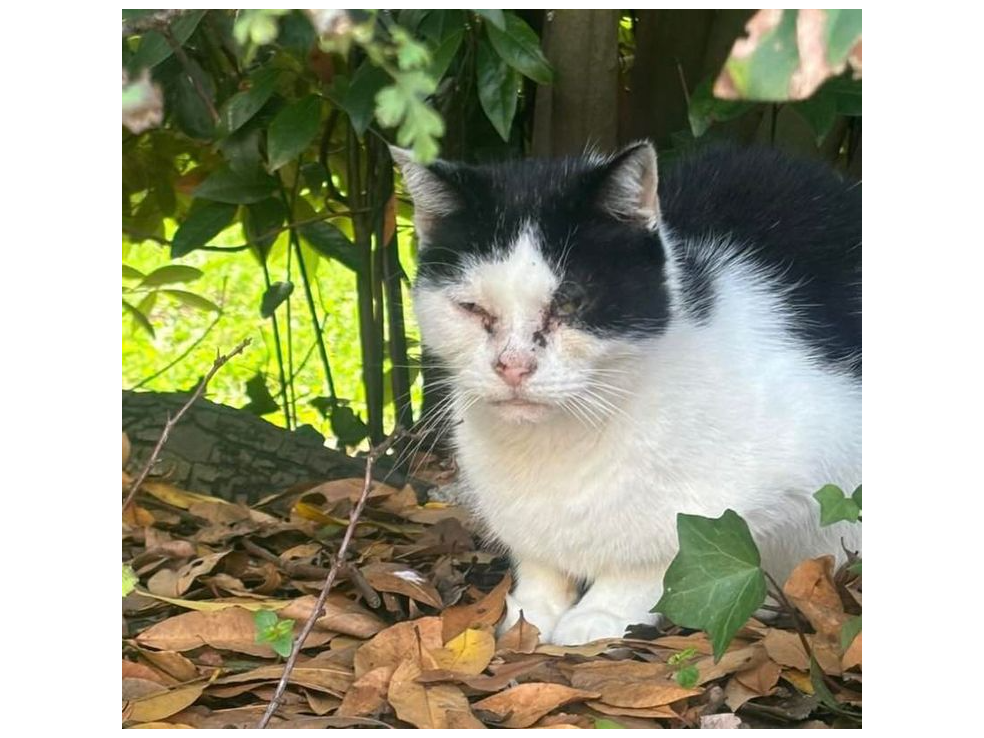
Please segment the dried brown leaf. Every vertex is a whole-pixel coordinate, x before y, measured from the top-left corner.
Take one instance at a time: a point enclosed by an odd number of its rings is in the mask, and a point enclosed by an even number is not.
[[[611,682],[602,687],[600,701],[616,707],[643,708],[652,708],[670,704],[676,701],[701,694],[703,690],[682,687],[670,678],[662,680]]]
[[[127,434],[124,430],[122,433],[122,466],[125,467],[130,455],[131,449],[131,445]]]
[[[855,637],[843,656],[842,661],[842,669],[846,671],[856,666],[860,667],[862,662],[862,634],[860,631]]]
[[[406,596],[435,608],[441,608],[443,603],[437,589],[419,572],[405,565],[393,563],[376,562],[359,568],[361,572],[372,587],[378,591],[402,594]]]
[[[385,627],[385,623],[374,614],[356,602],[341,594],[333,593],[328,595],[324,608],[325,614],[316,621],[316,629],[332,631],[365,639],[377,634]],[[316,597],[309,595],[292,601],[278,613],[281,617],[294,619],[298,623],[304,623],[310,615],[317,601]]]
[[[606,687],[636,682],[650,682],[665,679],[671,671],[665,663],[650,663],[634,661],[616,661],[601,660],[574,665],[565,669],[572,686],[579,689],[591,691],[600,691]]]
[[[493,713],[502,718],[502,726],[508,728],[524,728],[530,726],[543,716],[555,709],[564,705],[589,699],[597,699],[600,695],[596,692],[592,692],[576,689],[559,684],[545,683],[528,683],[522,684],[486,698],[473,704],[472,708]]]
[[[839,595],[833,581],[834,559],[831,555],[813,559],[809,559],[802,562],[793,570],[783,587],[783,591],[790,600],[806,617],[818,634],[839,640],[842,625],[848,618]]]
[[[659,718],[672,719],[679,718],[679,715],[667,706],[661,706],[645,708],[638,708],[614,706],[598,701],[588,701],[586,704],[591,708],[605,715],[620,716],[629,716],[643,718]]]
[[[152,680],[136,677],[125,677],[122,680],[122,699],[125,701],[142,699],[149,696],[167,692],[168,688],[156,680]]]
[[[351,686],[354,678],[352,670],[339,665],[323,661],[308,661],[294,665],[289,677],[289,683],[325,692],[341,697]],[[277,681],[282,677],[284,666],[278,664],[258,668],[242,673],[232,675],[216,680],[215,684],[238,684],[257,681]]]
[[[355,656],[355,674],[358,679],[371,670],[383,666],[397,666],[408,658],[420,659],[425,652],[441,648],[444,644],[441,639],[442,621],[440,617],[424,617],[416,620],[401,622],[377,633],[370,641],[358,649]],[[432,666],[426,663],[428,669]]]
[[[166,674],[178,682],[186,682],[195,679],[199,676],[197,668],[191,660],[176,651],[150,651],[141,650],[140,655],[156,669]]]
[[[771,629],[762,642],[769,657],[774,661],[784,666],[792,667],[802,671],[808,670],[810,665],[809,657],[804,649],[799,637],[796,633],[783,630]]]
[[[496,652],[505,652],[531,654],[538,648],[540,631],[536,626],[526,621],[522,613],[519,620],[505,633],[499,638],[496,644]]]
[[[771,660],[764,660],[751,668],[735,673],[734,678],[759,695],[767,695],[773,690],[780,676],[781,668],[777,663]]]
[[[443,614],[443,641],[447,642],[468,628],[480,628],[492,626],[497,624],[502,615],[505,605],[505,598],[511,586],[511,577],[508,573],[484,598],[469,605],[460,605],[446,609]]]
[[[420,665],[411,657],[402,662],[393,673],[388,690],[388,699],[400,719],[410,723],[419,728],[443,729],[453,727],[484,727],[471,713],[467,698],[459,688],[451,684],[421,685],[414,680],[421,674]]]
[[[173,684],[174,680],[162,674],[148,665],[123,659],[122,662],[122,676],[124,679],[129,678],[134,678],[156,682],[162,685],[168,685]]]
[[[197,684],[174,688],[166,692],[130,702],[131,710],[128,719],[139,722],[148,722],[160,720],[176,714],[195,702],[201,695],[204,689],[205,684]]]
[[[712,657],[707,657],[694,662],[700,674],[697,684],[701,685],[732,673],[752,668],[768,658],[767,652],[761,642],[734,650],[730,650],[723,655],[719,662],[715,664]]]
[[[391,665],[371,669],[354,682],[345,694],[337,713],[341,716],[370,716],[380,711],[386,703],[386,697],[388,689],[395,667]]]

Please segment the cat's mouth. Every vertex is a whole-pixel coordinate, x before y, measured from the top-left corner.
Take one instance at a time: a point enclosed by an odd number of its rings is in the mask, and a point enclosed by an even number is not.
[[[504,400],[491,401],[491,405],[498,407],[508,407],[524,409],[530,409],[544,408],[548,407],[545,403],[541,403],[528,400],[521,398],[515,397]]]

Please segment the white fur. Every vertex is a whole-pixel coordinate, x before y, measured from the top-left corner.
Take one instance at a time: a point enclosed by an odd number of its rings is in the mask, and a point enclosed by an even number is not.
[[[418,284],[415,300],[424,342],[453,372],[455,393],[447,411],[457,419],[455,442],[469,504],[492,534],[508,547],[516,565],[518,584],[509,601],[506,628],[518,618],[520,610],[541,629],[542,639],[565,644],[621,635],[628,624],[656,621],[649,611],[660,597],[663,573],[677,551],[676,513],[718,516],[730,507],[746,519],[762,554],[765,568],[780,582],[802,558],[841,551],[842,537],[849,548],[860,548],[860,526],[844,524],[822,528],[812,493],[828,482],[852,491],[861,480],[861,381],[820,361],[788,331],[791,319],[769,277],[723,243],[697,245],[712,276],[716,300],[710,321],[702,326],[684,316],[678,296],[672,300],[676,316],[665,333],[650,339],[603,340],[571,328],[558,327],[537,355],[539,366],[520,396],[544,407],[517,410],[490,404],[513,395],[491,367],[496,356],[507,347],[527,350],[560,278],[540,256],[532,227],[494,261],[466,265],[460,285],[451,292]],[[473,301],[500,319],[493,336],[454,303]],[[591,582],[586,594],[576,603],[577,581]],[[670,290],[678,289],[670,263]]]

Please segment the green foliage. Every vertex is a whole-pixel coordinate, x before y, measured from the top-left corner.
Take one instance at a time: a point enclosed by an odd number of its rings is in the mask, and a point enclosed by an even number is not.
[[[812,496],[819,502],[821,510],[820,525],[825,526],[842,521],[856,522],[860,519],[861,511],[861,487],[860,485],[849,498],[838,486],[827,484]]]
[[[271,317],[280,305],[284,303],[293,292],[294,286],[292,282],[273,282],[264,294],[261,301],[260,312],[263,318],[267,318]]]
[[[678,514],[677,521],[680,550],[665,574],[662,596],[653,610],[664,614],[677,625],[705,630],[710,637],[715,659],[719,659],[734,635],[764,602],[766,594],[765,576],[760,566],[760,555],[745,521],[732,510],[728,510],[719,518],[713,519],[694,515]]]
[[[280,619],[275,612],[268,610],[259,610],[254,613],[254,622],[256,630],[255,642],[261,644],[266,643],[270,644],[274,651],[281,656],[286,658],[291,654],[292,646],[294,619]]]
[[[467,110],[483,111],[478,86],[477,44],[499,75],[499,103],[491,109],[487,136],[509,139],[521,106],[519,69],[541,81],[550,77],[535,34],[513,11],[417,10],[379,11],[179,10],[168,28],[182,55],[157,30],[124,39],[123,62],[131,78],[145,81],[139,133],[123,133],[123,221],[125,254],[140,246],[141,258],[124,266],[124,320],[132,329],[124,346],[131,383],[150,375],[158,367],[213,328],[213,322],[196,322],[195,314],[222,315],[214,336],[240,340],[242,329],[264,332],[247,366],[222,373],[214,388],[218,399],[235,400],[261,415],[279,410],[286,425],[319,417],[307,398],[324,396],[330,404],[322,425],[347,446],[363,442],[367,427],[381,428],[384,411],[394,417],[398,409],[391,382],[410,384],[412,357],[387,354],[403,342],[386,342],[390,296],[373,261],[383,248],[380,223],[392,185],[385,185],[383,138],[413,149],[420,161],[434,159],[445,130],[445,115],[464,117]],[[338,364],[346,384],[368,375],[359,371],[359,352],[351,347],[357,334],[382,361],[377,374],[386,384],[375,389],[347,386],[351,406],[332,396],[331,364]],[[178,282],[155,283],[157,267],[174,266],[209,270],[218,263],[235,284],[226,294],[222,279],[208,279],[208,290],[188,290]],[[195,353],[149,386],[160,389],[187,386],[204,372]],[[340,332],[354,314],[372,315],[373,330]],[[149,257],[146,238],[168,247],[174,265]],[[260,323],[241,311],[250,300],[277,318]],[[304,306],[292,305],[289,322],[283,306],[297,299],[284,285],[302,283]],[[333,334],[322,352],[313,345],[326,322]],[[399,203],[399,234],[409,226],[409,211]],[[264,378],[277,376],[282,386],[271,394]],[[412,316],[396,316],[397,325],[413,325]],[[409,239],[396,247],[407,261]],[[243,272],[255,269],[246,293]]]
[[[697,654],[696,649],[691,647],[670,656],[666,663],[673,669],[674,680],[681,686],[688,689],[696,686],[700,676],[697,667],[689,663]]]
[[[613,720],[606,718],[594,718],[594,727],[597,729],[624,729],[625,726]]]
[[[862,630],[862,616],[851,616],[843,625],[841,629],[841,646],[842,650],[846,650]]]
[[[478,45],[476,58],[478,81],[478,93],[482,108],[490,121],[503,140],[508,140],[517,106],[520,82],[519,75],[482,40]]]
[[[122,564],[122,596],[125,597],[134,590],[135,586],[139,583],[139,578],[134,571],[131,566],[127,564]]]

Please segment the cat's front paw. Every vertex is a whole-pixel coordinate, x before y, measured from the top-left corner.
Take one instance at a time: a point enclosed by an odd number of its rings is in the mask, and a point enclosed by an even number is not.
[[[559,645],[579,645],[601,639],[622,638],[627,628],[639,622],[639,618],[629,618],[624,615],[596,608],[580,609],[575,607],[561,618],[550,635],[549,642]],[[646,619],[646,624],[655,624],[655,617],[651,616]]]
[[[506,596],[506,616],[500,624],[497,630],[497,635],[500,636],[511,628],[519,619],[521,611],[526,622],[536,626],[540,633],[540,642],[550,642],[550,636],[555,626],[567,608],[567,602],[550,602],[542,601],[531,602],[522,600],[511,594]]]

